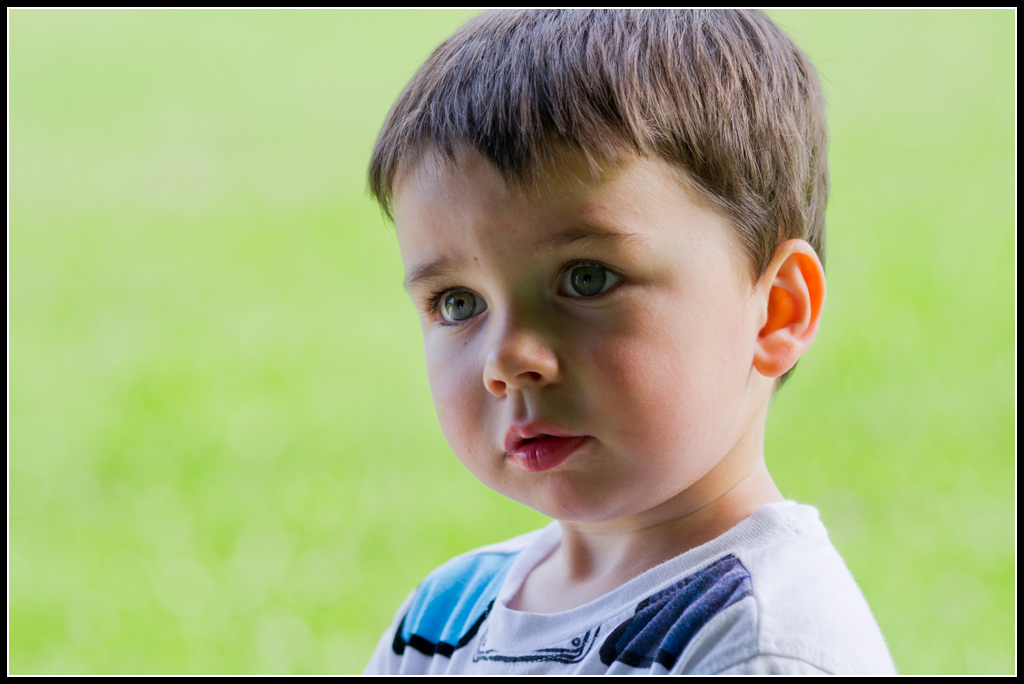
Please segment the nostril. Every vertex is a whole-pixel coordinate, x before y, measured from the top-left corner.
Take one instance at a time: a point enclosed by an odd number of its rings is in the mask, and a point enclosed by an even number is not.
[[[490,392],[496,396],[502,396],[506,391],[506,382],[493,378],[486,381],[485,385]]]
[[[558,362],[551,350],[531,345],[503,343],[494,346],[489,352],[483,370],[485,385],[488,391],[498,397],[503,397],[510,390],[537,389],[558,380]]]

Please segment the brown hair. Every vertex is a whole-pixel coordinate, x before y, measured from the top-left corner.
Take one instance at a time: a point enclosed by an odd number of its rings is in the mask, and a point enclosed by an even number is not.
[[[535,182],[550,168],[558,149],[581,154],[593,172],[601,160],[614,160],[629,152],[664,159],[685,170],[700,192],[729,216],[750,259],[755,281],[766,271],[781,241],[798,237],[810,242],[824,264],[824,217],[828,186],[824,103],[818,78],[808,58],[763,12],[752,10],[504,10],[487,12],[471,20],[440,45],[414,75],[389,112],[375,145],[369,167],[369,188],[389,218],[395,173],[402,159],[428,147],[453,160],[457,148],[465,145],[485,156],[511,185]]]

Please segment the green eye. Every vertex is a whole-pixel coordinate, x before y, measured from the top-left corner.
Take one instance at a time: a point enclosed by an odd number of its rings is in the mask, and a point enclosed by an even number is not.
[[[606,291],[618,282],[622,278],[613,272],[600,266],[589,264],[583,264],[575,267],[568,272],[563,283],[563,293],[575,297],[591,297]]]
[[[478,299],[473,293],[466,291],[455,291],[445,295],[442,301],[442,316],[447,322],[454,323],[465,321],[485,308],[482,300]]]

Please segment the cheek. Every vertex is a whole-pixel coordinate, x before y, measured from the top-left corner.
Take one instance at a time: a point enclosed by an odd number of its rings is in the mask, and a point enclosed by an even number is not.
[[[618,434],[614,437],[625,443],[640,447],[647,453],[671,449],[680,434],[700,434],[706,420],[707,395],[702,391],[700,375],[694,367],[692,354],[687,356],[686,347],[675,339],[646,339],[633,337],[596,345],[591,350],[591,362],[597,371],[594,393],[601,402],[599,425],[616,426]],[[700,394],[705,401],[692,401]]]
[[[652,458],[699,454],[716,450],[739,417],[739,404],[745,391],[753,347],[745,342],[745,329],[740,316],[723,316],[711,307],[680,307],[677,300],[673,311],[671,301],[662,307],[653,307],[623,323],[621,330],[591,341],[587,344],[585,362],[594,370],[595,380],[587,392],[599,402],[599,424],[615,427],[622,444],[639,446]]]
[[[445,438],[455,454],[462,460],[472,456],[479,446],[479,430],[484,417],[484,404],[480,393],[483,389],[482,370],[477,371],[474,364],[467,363],[464,355],[452,349],[446,349],[446,345],[428,345],[426,352],[426,365],[431,392],[437,415]]]

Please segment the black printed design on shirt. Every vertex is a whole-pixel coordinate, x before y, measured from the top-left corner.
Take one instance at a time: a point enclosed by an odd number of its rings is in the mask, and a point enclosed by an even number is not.
[[[473,662],[488,661],[511,663],[532,662],[555,662],[565,664],[571,664],[581,662],[589,653],[597,639],[600,632],[600,625],[592,632],[588,631],[582,636],[573,638],[570,643],[572,647],[544,648],[538,649],[529,654],[519,655],[512,655],[500,654],[495,650],[486,648],[486,632],[482,635],[476,651],[473,657]]]

